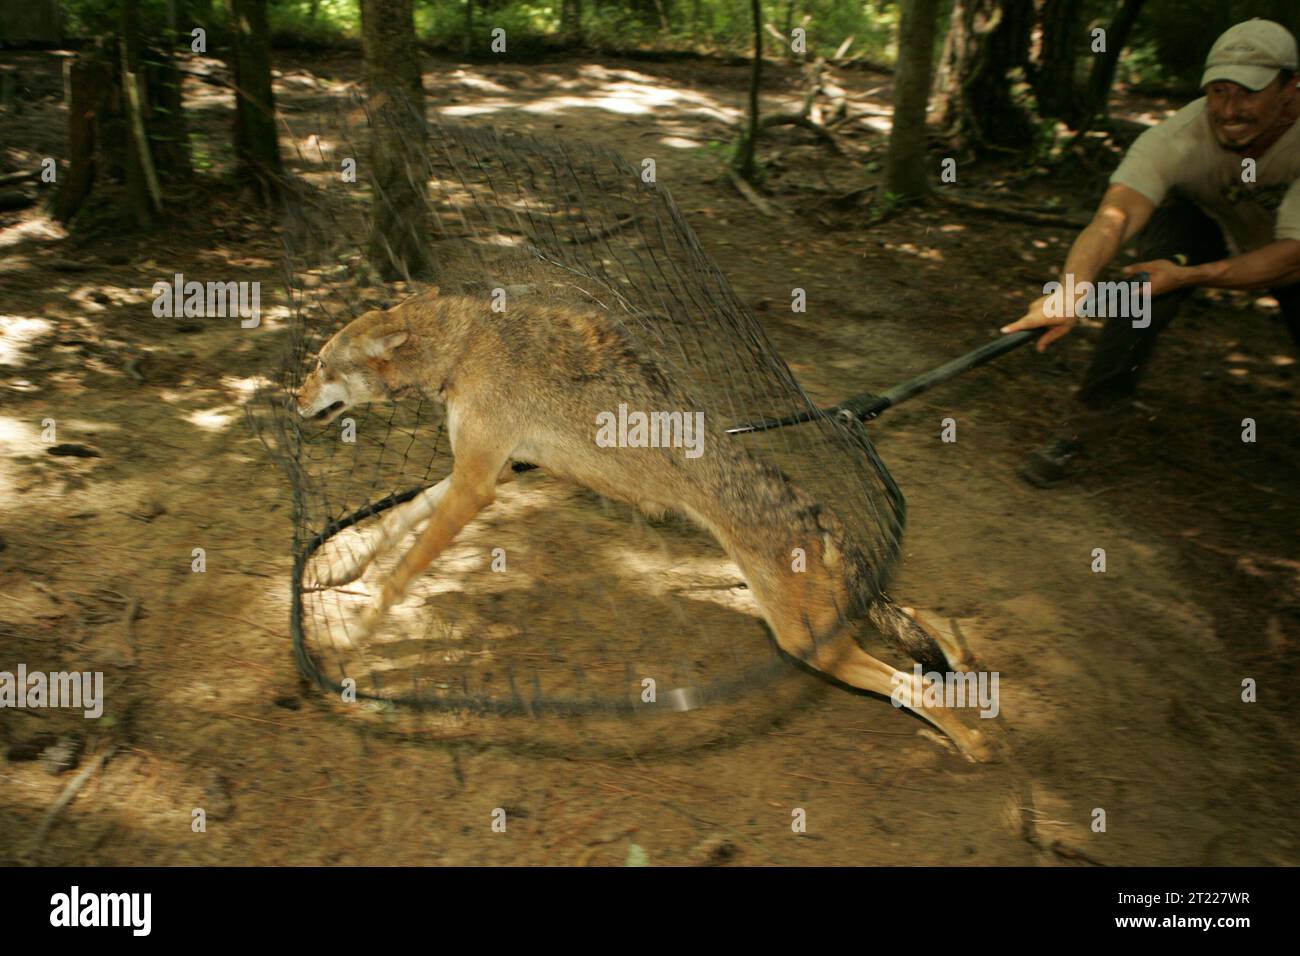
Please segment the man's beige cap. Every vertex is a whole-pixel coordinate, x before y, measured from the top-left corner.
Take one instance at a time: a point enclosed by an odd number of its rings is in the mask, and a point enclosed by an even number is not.
[[[1201,84],[1202,89],[1211,82],[1226,80],[1237,83],[1253,91],[1262,89],[1270,84],[1281,69],[1297,70],[1297,43],[1291,33],[1282,25],[1272,21],[1256,18],[1235,25],[1223,33],[1215,42],[1208,56]]]

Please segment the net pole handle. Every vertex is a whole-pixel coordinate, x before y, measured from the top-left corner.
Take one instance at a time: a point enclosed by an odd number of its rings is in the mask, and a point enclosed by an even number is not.
[[[886,410],[933,387],[1016,349],[1038,338],[1047,331],[1045,327],[1005,335],[944,364],[891,388],[881,395],[861,396],[847,400],[840,407],[841,413],[850,412],[864,422],[873,419]]]
[[[1050,326],[1018,331],[1005,335],[908,381],[895,386],[880,395],[863,395],[844,401],[836,410],[841,414],[853,414],[862,422],[873,419],[889,408],[971,369],[979,366],[1037,339],[1049,330]],[[1143,271],[1135,274],[1134,278],[1142,288],[1150,281],[1150,272]]]

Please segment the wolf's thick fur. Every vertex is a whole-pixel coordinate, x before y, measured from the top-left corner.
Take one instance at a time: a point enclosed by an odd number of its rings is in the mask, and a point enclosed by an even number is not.
[[[427,518],[429,523],[395,569],[363,624],[367,633],[474,515],[493,501],[495,484],[511,477],[510,461],[526,461],[614,499],[629,502],[652,514],[679,510],[713,534],[740,568],[781,648],[849,685],[890,696],[898,680],[913,686],[914,678],[863,652],[852,638],[852,623],[865,617],[915,654],[937,657],[935,640],[910,611],[873,596],[867,559],[837,516],[773,467],[756,459],[705,416],[703,454],[691,458],[675,447],[601,447],[596,440],[598,415],[625,406],[645,411],[688,411],[657,365],[636,351],[628,337],[605,312],[523,301],[495,314],[482,299],[438,295],[434,289],[385,312],[366,312],[324,345],[319,361],[296,395],[302,417],[328,422],[349,406],[393,398],[410,389],[445,404],[454,463],[451,475],[389,515],[355,556],[320,574],[321,583],[334,586],[356,578],[374,558]],[[963,725],[951,712],[920,707],[920,688],[914,688],[912,709],[948,734],[969,757],[982,760],[990,753],[982,734]],[[793,549],[804,549],[806,570],[792,570]]]

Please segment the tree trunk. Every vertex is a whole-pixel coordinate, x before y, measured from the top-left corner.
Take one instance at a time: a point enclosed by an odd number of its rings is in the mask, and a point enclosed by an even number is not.
[[[567,44],[574,45],[582,45],[582,11],[581,0],[562,0],[561,15],[561,32]]]
[[[108,192],[105,202],[122,206],[111,213],[141,229],[150,229],[163,206],[163,185],[192,175],[180,96],[179,75],[167,55],[148,43],[140,28],[139,0],[122,0],[118,34],[98,39],[66,62],[64,87],[68,121],[67,165],[60,172],[58,193],[53,204],[56,217],[68,223],[91,195],[97,184],[126,184],[125,194]]]
[[[1108,98],[1114,79],[1119,57],[1143,8],[1145,0],[1120,0],[1117,11],[1106,31],[1106,51],[1096,54],[1080,106],[1080,113],[1085,128],[1104,121],[1108,113]]]
[[[411,0],[361,0],[362,34],[371,129],[370,179],[374,194],[368,257],[374,271],[386,281],[431,276],[432,264],[429,247],[427,129]]]
[[[749,92],[747,127],[741,135],[733,165],[737,174],[747,181],[753,181],[755,170],[755,150],[759,127],[759,89],[761,77],[762,55],[762,16],[760,0],[751,0],[751,7],[754,30],[754,55]]]
[[[234,144],[240,179],[251,184],[260,201],[267,203],[278,191],[282,175],[271,78],[270,45],[266,0],[227,0],[232,40],[230,62],[236,89],[236,110],[234,130]]]
[[[1011,88],[1017,73],[1023,74],[1027,66],[1028,46],[1033,11],[1032,0],[955,0],[941,73],[938,106],[946,130],[976,152],[994,149],[1018,151],[1031,144],[1033,133],[1032,119],[1014,99]]]
[[[1076,77],[1076,64],[1083,24],[1083,0],[1039,0],[1038,18],[1041,39],[1036,63],[1030,74],[1040,116],[1064,121],[1072,128],[1076,128],[1084,101]]]
[[[112,73],[101,59],[82,56],[65,62],[67,98],[67,112],[69,123],[68,148],[68,166],[55,203],[55,214],[60,221],[67,223],[79,209],[92,190],[99,167],[97,159],[100,121],[112,83]]]
[[[189,36],[185,26],[189,18],[189,0],[168,0],[165,41],[156,49],[151,48],[145,52],[145,77],[152,117],[150,137],[159,174],[166,179],[189,179],[193,173],[182,95],[182,77],[176,59],[177,52],[189,48]]]
[[[905,0],[900,20],[897,66],[895,77],[893,121],[886,167],[886,190],[908,200],[924,197],[930,191],[927,176],[927,131],[926,114],[932,75],[934,41],[939,0]]]
[[[137,227],[147,230],[153,225],[154,206],[150,194],[152,183],[151,156],[147,137],[144,133],[142,108],[126,85],[136,83],[141,71],[140,54],[140,28],[138,0],[123,0],[121,8],[121,51],[123,104],[126,108],[126,123],[125,130],[126,152],[125,172],[128,210]]]
[[[666,34],[671,30],[670,25],[663,5],[662,0],[654,0],[654,4],[659,18],[661,28]]]

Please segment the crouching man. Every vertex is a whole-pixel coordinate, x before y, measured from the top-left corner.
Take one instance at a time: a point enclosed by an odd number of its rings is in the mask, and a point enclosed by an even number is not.
[[[1122,317],[1107,317],[1091,365],[1055,440],[1029,457],[1020,473],[1028,482],[1044,488],[1068,477],[1091,439],[1112,427],[1134,393],[1157,338],[1197,287],[1269,291],[1279,301],[1286,326],[1300,348],[1300,114],[1296,40],[1285,27],[1257,18],[1229,28],[1212,46],[1202,78],[1203,96],[1139,136],[1116,171],[1093,219],[1071,246],[1060,282],[1068,288],[1095,282],[1126,242],[1136,235],[1139,263],[1124,269],[1125,274],[1150,273],[1150,321],[1134,322]],[[1039,352],[1070,331],[1077,321],[1070,302],[1061,315],[1059,295],[1044,295],[1003,332],[1049,327],[1037,344]]]

